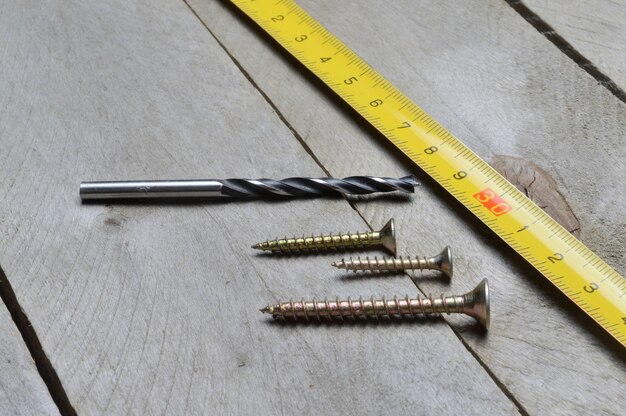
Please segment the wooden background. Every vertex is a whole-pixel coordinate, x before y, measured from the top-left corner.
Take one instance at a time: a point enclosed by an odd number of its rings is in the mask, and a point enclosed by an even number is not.
[[[623,414],[625,406],[626,356],[618,345],[551,285],[304,70],[228,3],[217,0],[3,2],[0,11],[0,278],[0,414],[422,414]],[[596,0],[573,6],[569,1],[361,1],[300,0],[302,6],[483,158],[497,165],[615,269],[624,275],[626,147],[626,2]],[[81,204],[77,193],[80,180],[376,175],[400,176],[414,172],[422,184],[411,197],[289,201],[245,201],[150,204]],[[257,309],[283,298],[465,292],[487,276],[492,288],[492,328],[486,336],[467,318],[344,324],[285,325],[268,320]],[[433,274],[370,276],[346,275],[328,266],[342,254],[277,258],[254,254],[249,245],[279,235],[378,228],[393,216],[397,222],[400,254],[434,254],[449,243],[455,252],[455,276],[448,282]]]

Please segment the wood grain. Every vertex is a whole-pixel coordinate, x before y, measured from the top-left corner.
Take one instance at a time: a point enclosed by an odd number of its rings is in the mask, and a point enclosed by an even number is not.
[[[550,25],[576,49],[619,86],[622,90],[626,89],[626,23],[626,2],[622,0],[579,2],[573,3],[566,0],[525,0],[524,3]]]
[[[264,201],[149,204],[81,204],[77,193],[80,180],[185,178],[321,176],[325,175],[261,95],[241,73],[188,8],[182,2],[100,1],[7,4],[0,15],[0,71],[7,81],[0,84],[0,200],[0,261],[58,374],[72,404],[79,414],[383,414],[404,414],[418,410],[432,414],[514,414],[518,409],[442,319],[341,325],[279,325],[257,311],[282,297],[415,294],[415,286],[405,275],[378,279],[346,279],[329,265],[336,255],[277,258],[258,255],[249,248],[252,243],[282,235],[359,230],[366,225],[345,200]],[[406,206],[411,199],[395,201],[394,207]],[[369,219],[378,228],[387,218]]]
[[[578,238],[580,237],[580,224],[566,201],[558,190],[559,187],[555,180],[544,170],[533,162],[520,158],[498,155],[494,155],[491,159],[491,166],[555,220],[573,235]]]
[[[58,410],[38,372],[27,348],[4,303],[0,300],[0,349],[0,415],[59,415]]]
[[[530,159],[556,179],[560,191],[581,223],[581,239],[619,271],[624,272],[624,192],[614,192],[624,181],[626,107],[523,20],[506,3],[405,1],[382,4],[375,1],[303,1],[298,2],[374,67],[487,160],[498,154]],[[485,277],[491,279],[493,299],[493,326],[485,339],[460,329],[460,336],[525,411],[532,414],[621,413],[620,391],[626,378],[623,350],[544,279],[463,210],[434,183],[418,171],[424,182],[412,204],[372,200],[357,204],[358,209],[372,224],[394,214],[401,234],[400,254],[436,253],[446,244],[451,244],[456,254],[455,276],[450,284],[454,291],[463,292]],[[312,77],[303,75],[303,70],[235,10],[219,2],[191,1],[192,7],[268,97],[332,174],[379,172],[395,176],[414,168]],[[423,291],[437,293],[449,290],[449,286],[417,275],[415,280]]]

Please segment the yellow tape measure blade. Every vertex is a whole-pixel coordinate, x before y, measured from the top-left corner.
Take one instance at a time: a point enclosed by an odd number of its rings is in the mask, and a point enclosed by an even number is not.
[[[231,0],[244,12],[395,145],[537,269],[622,344],[626,347],[626,280],[574,237],[431,117],[373,69],[292,0]]]

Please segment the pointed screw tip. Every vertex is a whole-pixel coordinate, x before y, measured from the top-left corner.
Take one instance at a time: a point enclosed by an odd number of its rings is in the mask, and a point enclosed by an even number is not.
[[[266,314],[272,313],[272,308],[269,306],[267,306],[259,310],[263,313],[268,313]]]

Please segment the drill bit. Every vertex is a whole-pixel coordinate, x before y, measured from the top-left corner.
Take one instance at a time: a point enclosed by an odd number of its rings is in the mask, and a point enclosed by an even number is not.
[[[80,196],[82,200],[107,199],[170,198],[183,198],[198,197],[202,198],[223,197],[244,198],[253,197],[304,197],[337,196],[343,194],[351,194],[355,195],[398,191],[412,194],[417,183],[413,176],[407,176],[400,178],[377,177],[371,176],[352,176],[341,179],[328,177],[324,178],[292,177],[280,180],[266,179],[230,179],[131,181],[93,182],[80,182]]]

